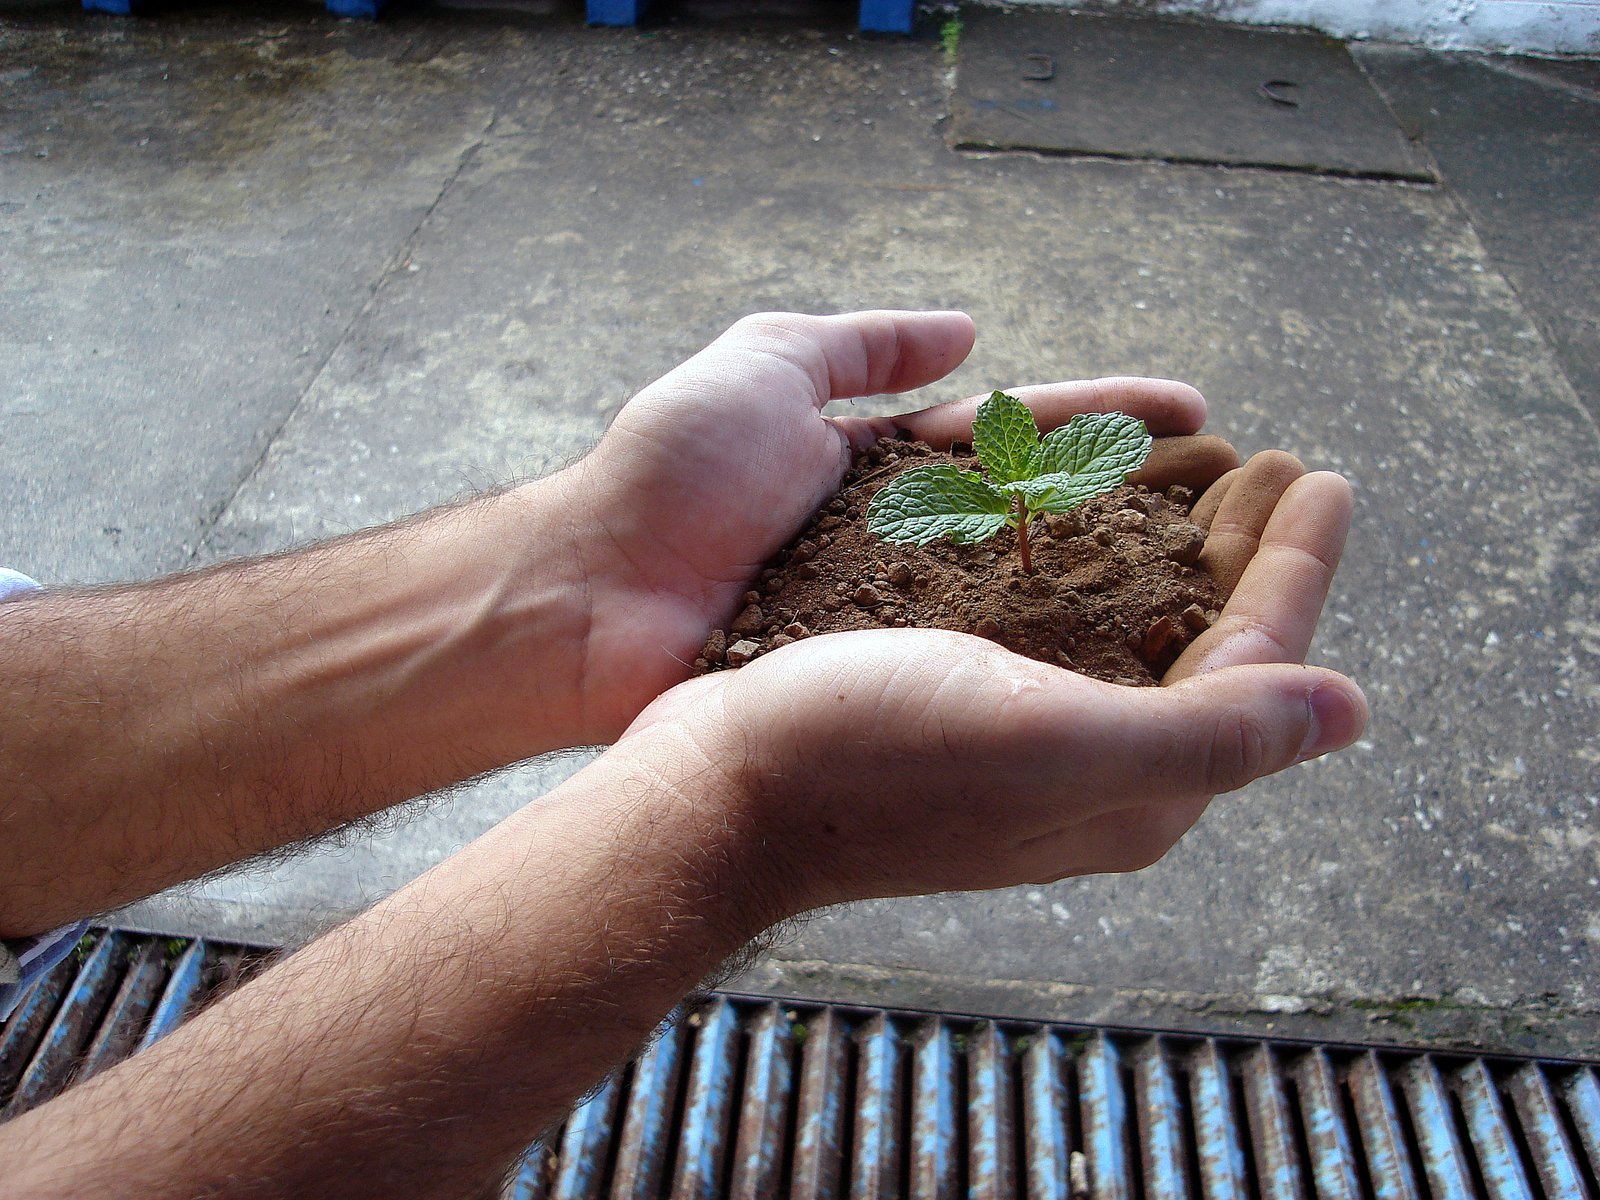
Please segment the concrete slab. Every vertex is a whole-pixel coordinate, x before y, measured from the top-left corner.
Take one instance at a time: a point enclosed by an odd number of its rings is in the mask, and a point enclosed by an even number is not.
[[[486,481],[553,468],[583,448],[627,395],[741,313],[771,306],[833,311],[867,304],[965,306],[979,319],[981,345],[970,363],[918,402],[1042,379],[1128,371],[1190,378],[1212,397],[1214,427],[1250,451],[1275,444],[1352,475],[1360,492],[1358,527],[1316,654],[1364,682],[1375,704],[1371,735],[1351,752],[1225,799],[1165,863],[1136,877],[857,906],[816,917],[742,981],[769,992],[1188,1026],[1358,1031],[1402,1041],[1474,1038],[1487,1045],[1557,1051],[1590,1045],[1600,1010],[1600,841],[1594,837],[1600,694],[1600,438],[1523,304],[1447,191],[1413,185],[1176,165],[950,153],[939,135],[948,97],[936,46],[860,42],[841,32],[667,28],[652,36],[506,24],[451,54],[497,103],[455,124],[470,152],[335,346],[269,450],[216,523],[208,555],[257,550],[387,517]],[[387,891],[573,767],[569,760],[479,787],[385,837],[224,879],[139,907],[139,921],[162,929],[296,938]],[[401,18],[384,31],[345,31],[332,49],[287,54],[366,63],[372,93],[402,89],[413,67],[369,50],[436,31],[428,18]],[[150,353],[217,337],[199,317],[178,331],[152,324]],[[125,280],[128,260],[88,245],[74,261]],[[55,397],[94,382],[97,370],[77,360],[50,384]],[[281,169],[321,134],[293,126],[276,143]],[[263,23],[234,14],[207,18],[221,37],[249,38]],[[169,236],[104,217],[134,250]]]
[[[1407,141],[1343,45],[1326,37],[1266,32],[1189,22],[964,8],[951,129],[952,144],[964,148],[1028,149],[1047,153],[1231,164],[1430,181],[1432,171]]]
[[[0,21],[0,258],[0,438],[11,464],[0,480],[0,557],[52,582],[96,582],[187,566],[196,547],[370,296],[371,283],[429,209],[494,110],[467,58],[406,61],[415,34],[307,21],[304,8],[272,11],[243,26],[175,13],[147,25],[27,7]]]
[[[1409,135],[1426,147],[1467,212],[1498,267],[1504,271],[1553,348],[1557,358],[1592,416],[1600,417],[1600,257],[1594,249],[1600,230],[1600,62],[1580,60],[1564,62],[1432,53],[1400,47],[1359,47],[1357,56],[1384,93]]]

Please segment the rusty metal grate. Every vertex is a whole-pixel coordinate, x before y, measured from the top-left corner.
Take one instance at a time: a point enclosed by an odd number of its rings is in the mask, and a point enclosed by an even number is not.
[[[535,1145],[505,1194],[518,1200],[871,1197],[1061,1200],[1413,1200],[1600,1199],[1600,1079],[1593,1064],[1046,1025],[714,995],[667,1024],[642,1056],[588,1098],[544,1144]],[[257,970],[271,955],[261,948],[103,932],[38,985],[0,1032],[0,1114],[15,1115],[145,1045]]]

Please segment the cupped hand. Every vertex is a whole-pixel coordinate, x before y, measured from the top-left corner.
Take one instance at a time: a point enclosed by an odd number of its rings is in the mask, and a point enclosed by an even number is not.
[[[1274,451],[1223,477],[1202,499],[1197,515],[1211,527],[1204,556],[1229,596],[1219,621],[1178,659],[1159,688],[1118,687],[1015,655],[989,642],[956,633],[901,629],[808,638],[766,655],[747,666],[690,682],[664,695],[629,731],[672,729],[709,764],[735,825],[748,826],[770,860],[761,865],[793,911],[859,897],[989,888],[1089,873],[1140,869],[1162,856],[1198,819],[1213,796],[1353,742],[1365,726],[1368,706],[1356,684],[1333,672],[1302,665],[1343,546],[1351,510],[1349,486],[1336,474],[1310,474],[1292,457]]]
[[[595,451],[565,475],[590,611],[581,672],[584,713],[593,740],[609,740],[658,694],[685,678],[707,634],[732,616],[756,573],[836,491],[855,452],[901,429],[940,448],[970,437],[976,397],[891,418],[827,417],[822,410],[832,400],[904,392],[939,380],[963,361],[973,345],[973,322],[962,313],[879,311],[820,317],[773,313],[743,319],[702,352],[641,392],[623,408]],[[1017,388],[1046,431],[1082,412],[1119,410],[1142,418],[1159,440],[1139,479],[1157,486],[1180,481],[1202,489],[1238,463],[1236,454],[1222,439],[1195,436],[1205,417],[1205,401],[1188,385],[1162,380],[1110,379]]]

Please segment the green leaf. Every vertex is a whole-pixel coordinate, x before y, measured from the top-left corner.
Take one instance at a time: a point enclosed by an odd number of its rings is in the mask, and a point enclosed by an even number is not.
[[[951,466],[941,465],[909,469],[882,488],[867,506],[867,526],[871,533],[891,543],[923,545],[945,536],[958,543],[979,542],[995,535],[1005,524],[1010,505],[1009,497],[990,485],[981,475]]]
[[[1081,414],[1045,437],[1040,448],[1035,475],[1041,477],[1059,474],[1097,479],[1102,481],[1090,495],[1118,486],[1147,459],[1153,440],[1143,422],[1120,412],[1100,414]]]
[[[996,485],[1005,485],[1037,474],[1040,445],[1038,428],[1029,409],[1018,399],[996,390],[977,407],[973,429],[973,445],[982,468]]]
[[[1009,486],[1025,497],[1030,512],[1064,513],[1096,495],[1112,489],[1120,483],[1120,479],[1107,483],[1105,477],[1096,475],[1072,475],[1058,472],[1015,483]]]

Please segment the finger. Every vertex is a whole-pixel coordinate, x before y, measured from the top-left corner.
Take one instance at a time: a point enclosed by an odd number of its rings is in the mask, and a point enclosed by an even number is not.
[[[744,317],[708,347],[666,378],[683,373],[689,378],[701,378],[709,372],[720,383],[770,388],[772,368],[799,375],[819,407],[833,400],[907,391],[943,378],[969,355],[976,335],[971,318],[964,313],[875,310],[832,316],[772,313]]]
[[[1163,683],[1172,683],[1224,667],[1261,663],[1302,661],[1307,653],[1346,540],[1354,500],[1348,482],[1336,474],[1321,472],[1302,476],[1285,491],[1264,531],[1257,549],[1216,624],[1190,644],[1168,672]]]
[[[1230,791],[1301,761],[1347,746],[1359,736],[1368,717],[1365,698],[1353,682],[1334,672],[1292,664],[1274,663],[1226,668],[1192,677],[1171,687],[1105,689],[1104,700],[1090,720],[1093,727],[1116,740],[1114,771],[1124,782],[1108,811],[1143,803],[1198,799]]]
[[[1225,473],[1206,489],[1191,511],[1190,520],[1203,529],[1208,530],[1223,500],[1238,477],[1240,471],[1236,468]]]
[[[1202,425],[1206,415],[1206,402],[1197,390],[1182,382],[1126,377],[1019,387],[1006,390],[1029,405],[1041,430],[1048,432],[1081,413],[1123,412],[1143,420],[1154,436],[1193,435]],[[871,427],[876,436],[892,436],[900,429],[938,449],[947,449],[953,442],[970,442],[976,409],[986,395],[951,402],[894,417],[871,419],[862,423]]]
[[[1200,560],[1203,567],[1209,572],[1225,599],[1231,594],[1255,553],[1261,536],[1280,498],[1291,484],[1306,472],[1304,466],[1293,456],[1281,451],[1266,451],[1253,456],[1244,466],[1229,488],[1209,526],[1207,539]]]
[[[1218,479],[1239,466],[1239,456],[1234,447],[1223,438],[1207,435],[1157,437],[1145,465],[1128,477],[1130,483],[1140,484],[1155,490],[1163,490],[1177,483],[1200,492],[1210,488]]]

